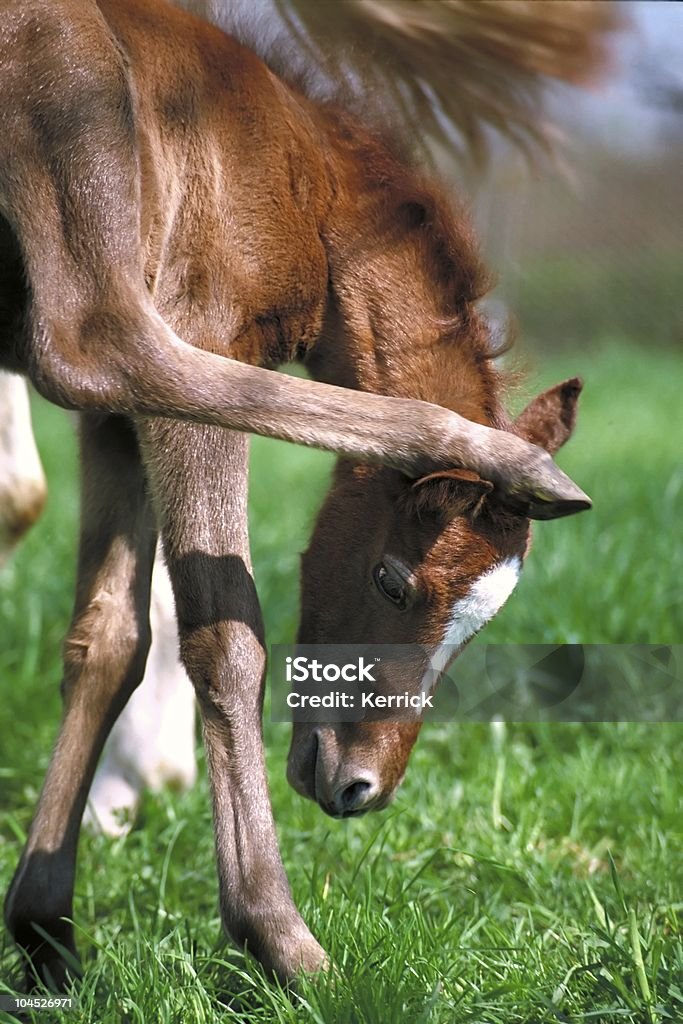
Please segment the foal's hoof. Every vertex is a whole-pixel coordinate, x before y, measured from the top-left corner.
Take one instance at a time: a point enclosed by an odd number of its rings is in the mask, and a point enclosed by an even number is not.
[[[326,952],[310,933],[305,939],[301,940],[286,951],[273,956],[270,962],[264,962],[264,966],[272,971],[283,985],[292,985],[304,974],[316,974],[329,968],[330,962]]]
[[[82,970],[79,962],[75,954],[69,956],[68,960],[51,950],[49,955],[43,956],[35,952],[31,955],[24,952],[24,956],[26,960],[25,974],[26,988],[28,992],[34,992],[48,990],[57,994],[66,992],[74,982],[78,981],[82,976]]]
[[[312,974],[327,970],[331,964],[325,951],[315,939],[311,937],[308,943],[301,951],[301,956],[299,964],[297,968],[298,973],[308,973]]]
[[[22,957],[24,966],[25,987],[28,992],[35,992],[46,989],[55,993],[61,993],[65,991],[82,976],[82,970],[71,932],[65,922],[59,922],[63,927],[52,928],[49,932],[41,928],[39,932],[32,926],[22,927],[14,935]],[[56,931],[61,933],[55,938]]]

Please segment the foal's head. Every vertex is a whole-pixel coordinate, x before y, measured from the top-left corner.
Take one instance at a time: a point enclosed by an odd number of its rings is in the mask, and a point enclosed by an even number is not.
[[[471,472],[455,469],[411,481],[392,469],[339,463],[302,564],[302,616],[298,641],[303,644],[422,644],[433,656],[432,664],[441,670],[500,609],[517,582],[530,541],[530,521],[501,504],[492,485]],[[346,816],[386,806],[400,782],[421,724],[415,720],[386,720],[323,725],[295,724],[287,774],[293,786],[333,816]],[[581,382],[572,379],[537,396],[509,428],[553,453],[571,436]]]
[[[502,407],[500,378],[493,365],[488,328],[477,306],[489,285],[468,220],[434,184],[424,181],[380,141],[338,116],[327,126],[340,183],[323,234],[328,255],[330,300],[323,337],[305,357],[313,377],[351,388],[430,401],[482,424],[510,430],[554,453],[572,432],[580,383],[574,379],[538,396],[513,424]],[[529,544],[529,520],[503,504],[492,483],[460,468],[412,480],[391,469],[340,462],[303,561],[300,644],[378,644],[419,645],[429,651],[437,671],[496,613],[514,588]],[[419,729],[418,720],[393,720],[295,725],[288,767],[289,780],[300,793],[318,801],[326,812],[339,816],[385,806],[399,783]],[[400,672],[384,667],[385,679],[381,663],[374,672],[384,688],[400,690]]]

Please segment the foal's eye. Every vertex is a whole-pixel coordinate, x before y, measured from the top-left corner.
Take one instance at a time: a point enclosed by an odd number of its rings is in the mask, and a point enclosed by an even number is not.
[[[397,567],[388,562],[379,562],[373,572],[373,578],[376,586],[380,593],[397,607],[402,610],[406,608],[408,603],[408,591],[407,580]]]

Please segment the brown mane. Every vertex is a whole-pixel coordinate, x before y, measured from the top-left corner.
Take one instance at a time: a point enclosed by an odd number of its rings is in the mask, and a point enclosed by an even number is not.
[[[504,381],[491,362],[495,354],[486,320],[476,306],[491,287],[491,278],[482,261],[467,212],[442,185],[433,181],[418,167],[393,133],[372,131],[336,105],[315,108],[312,113],[321,135],[334,196],[321,229],[330,267],[330,306],[338,313],[332,330],[324,330],[321,338],[305,355],[305,362],[315,379],[338,382],[357,389],[425,400],[447,407],[481,423],[502,425],[507,422],[499,399]]]
[[[336,153],[352,162],[359,175],[358,186],[369,206],[374,207],[370,222],[385,234],[387,241],[403,231],[421,230],[423,243],[420,248],[433,278],[453,300],[453,316],[459,316],[462,304],[475,302],[489,291],[492,280],[481,260],[477,238],[464,207],[444,185],[428,175],[414,153],[406,145],[400,133],[390,127],[381,131],[338,104],[318,107],[325,115],[326,136]]]

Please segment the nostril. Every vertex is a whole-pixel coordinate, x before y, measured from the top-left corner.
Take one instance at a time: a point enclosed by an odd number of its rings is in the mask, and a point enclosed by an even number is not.
[[[371,785],[368,781],[359,780],[346,787],[342,792],[341,796],[342,804],[347,807],[354,807],[363,802],[367,793],[371,789]]]
[[[359,810],[366,805],[374,794],[375,788],[373,781],[366,779],[358,779],[336,791],[334,799],[335,809],[338,814],[346,815]]]

